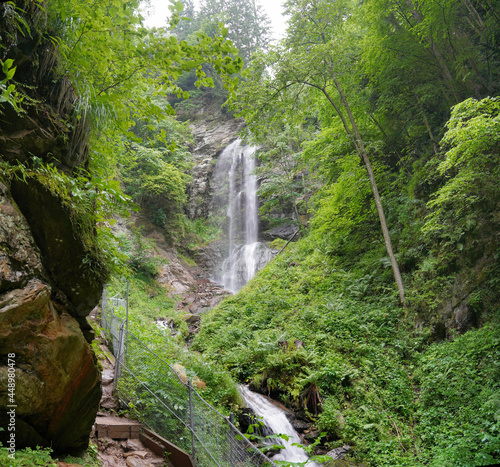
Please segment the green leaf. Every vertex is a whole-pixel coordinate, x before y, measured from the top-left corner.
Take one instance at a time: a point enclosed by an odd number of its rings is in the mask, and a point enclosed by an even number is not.
[[[14,60],[12,59],[7,59],[4,63],[3,61],[2,69],[5,74],[7,74],[8,70],[12,67]]]

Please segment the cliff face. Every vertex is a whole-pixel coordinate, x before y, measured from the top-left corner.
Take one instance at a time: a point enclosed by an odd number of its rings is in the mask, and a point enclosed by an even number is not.
[[[102,288],[102,266],[87,267],[90,254],[88,232],[83,233],[70,206],[61,199],[41,176],[13,177],[8,164],[24,163],[28,167],[33,167],[33,161],[53,162],[60,171],[71,175],[73,168],[87,164],[87,129],[83,123],[73,124],[75,95],[69,81],[56,75],[57,53],[50,41],[43,39],[43,11],[27,0],[23,5],[32,35],[9,34],[13,29],[6,11],[0,11],[0,36],[9,38],[10,42],[1,49],[3,59],[12,58],[17,68],[15,77],[19,88],[29,96],[31,102],[20,115],[9,105],[0,106],[0,160],[4,165],[0,175],[0,407],[15,405],[15,432],[0,431],[0,441],[5,444],[14,432],[16,449],[26,446],[50,446],[57,451],[76,451],[86,447],[101,395],[100,374],[89,342],[93,336],[85,318],[99,300]],[[8,376],[12,376],[15,368],[15,392],[8,392]],[[6,412],[0,413],[0,426],[8,426]],[[9,6],[0,4],[3,10]]]
[[[191,125],[194,137],[195,145],[191,150],[196,163],[191,172],[193,178],[188,188],[189,201],[187,207],[188,214],[191,219],[208,218],[210,214],[210,207],[213,195],[212,177],[217,158],[224,149],[228,145],[238,137],[238,132],[244,127],[244,122],[225,115],[218,109],[211,108],[201,113]]]

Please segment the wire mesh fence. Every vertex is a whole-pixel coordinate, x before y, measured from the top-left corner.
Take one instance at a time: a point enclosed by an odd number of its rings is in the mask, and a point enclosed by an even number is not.
[[[115,369],[115,390],[118,397],[144,425],[191,454],[196,466],[203,467],[238,467],[269,466],[275,465],[266,456],[244,437],[231,420],[221,414],[201,397],[184,375],[180,375],[166,362],[137,337],[129,331],[126,320],[115,315],[115,307],[128,307],[127,300],[118,295],[109,298],[105,289],[103,295],[101,313],[101,323],[116,360]]]

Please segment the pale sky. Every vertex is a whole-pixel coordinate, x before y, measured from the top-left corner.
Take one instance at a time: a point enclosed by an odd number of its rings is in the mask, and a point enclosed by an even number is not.
[[[272,32],[275,40],[283,37],[285,30],[285,20],[281,13],[282,9],[281,4],[283,0],[257,0],[264,8],[271,21]],[[160,27],[165,25],[169,13],[168,6],[170,4],[168,0],[151,0],[153,10],[151,14],[146,17],[146,26],[151,27]]]

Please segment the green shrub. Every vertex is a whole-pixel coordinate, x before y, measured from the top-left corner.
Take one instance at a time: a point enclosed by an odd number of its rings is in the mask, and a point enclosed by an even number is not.
[[[26,448],[21,450],[16,450],[14,460],[9,455],[9,451],[7,447],[0,447],[0,465],[16,467],[33,467],[37,466],[52,467],[57,467],[57,462],[51,458],[51,454],[52,450],[49,448],[42,448],[38,447],[35,449]]]

